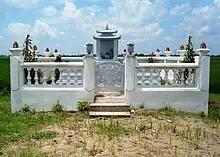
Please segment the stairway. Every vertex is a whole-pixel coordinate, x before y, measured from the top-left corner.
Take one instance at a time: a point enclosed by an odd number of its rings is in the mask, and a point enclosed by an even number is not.
[[[103,92],[105,93],[98,93],[95,95],[95,99],[93,104],[92,102],[90,105],[90,109],[89,114],[91,116],[105,116],[122,117],[120,116],[126,117],[131,115],[130,110],[130,106],[126,103],[126,99],[124,95],[120,93],[116,93],[110,92],[112,93]]]

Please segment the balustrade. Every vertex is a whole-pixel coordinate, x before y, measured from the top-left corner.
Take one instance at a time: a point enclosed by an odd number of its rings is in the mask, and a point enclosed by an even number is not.
[[[174,68],[176,67],[168,68],[149,68],[137,67],[136,70],[136,83],[138,88],[151,87],[194,87],[196,86],[195,77],[196,68]]]
[[[36,63],[23,63],[22,68],[23,66],[24,72],[24,85],[27,86],[43,86],[41,87],[48,86],[61,86],[77,88],[82,88],[83,86],[83,66],[79,65],[79,64],[75,66],[71,64],[66,64],[68,63],[62,65],[58,63],[53,64],[57,66],[52,66],[46,63],[43,63],[36,65]]]

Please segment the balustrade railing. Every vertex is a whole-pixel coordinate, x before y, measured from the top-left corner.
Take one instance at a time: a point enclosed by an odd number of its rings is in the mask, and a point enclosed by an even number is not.
[[[83,86],[83,70],[84,72],[83,66],[83,62],[75,63],[62,63],[64,62],[58,63],[46,63],[48,62],[42,63],[36,62],[32,63],[28,62],[29,63],[25,62],[20,66],[23,68],[24,72],[23,78],[24,80],[24,86],[38,86],[36,87],[43,86],[41,87],[48,86],[59,86],[75,88],[82,88]]]
[[[197,75],[199,71],[199,59],[197,56],[195,60],[197,62],[193,63],[180,63],[182,57],[177,57],[179,58],[173,57],[169,57],[171,58],[165,57],[173,61],[177,61],[179,63],[147,63],[141,62],[140,63],[140,58],[137,58],[137,63],[135,69],[135,76],[136,87],[138,88],[142,88],[163,87],[196,87],[197,85],[197,79],[199,76]],[[142,61],[144,59],[142,58],[141,58]]]

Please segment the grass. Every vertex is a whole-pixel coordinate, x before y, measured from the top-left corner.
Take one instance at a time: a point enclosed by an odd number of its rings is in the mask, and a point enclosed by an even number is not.
[[[190,156],[206,156],[211,154],[220,155],[218,147],[220,142],[220,100],[219,102],[220,94],[211,94],[210,98],[209,115],[188,113],[177,111],[169,107],[159,110],[138,110],[133,114],[131,118],[113,119],[112,118],[92,119],[83,114],[70,114],[63,112],[46,113],[22,112],[10,114],[10,98],[7,96],[0,96],[0,155],[9,156],[32,156],[36,157],[51,156],[136,156],[185,156],[186,154]],[[206,147],[212,145],[207,152]],[[184,145],[184,149],[181,149],[182,145]]]
[[[53,113],[36,113],[32,112],[22,113],[24,112],[18,113],[14,113],[12,114],[10,110],[10,98],[6,96],[0,96],[0,148],[4,145],[10,142],[21,141],[19,140],[40,139],[51,139],[55,137],[57,133],[53,132],[39,132],[39,128],[40,129],[45,126],[59,123],[65,120],[67,116],[65,113],[61,113],[57,114]]]

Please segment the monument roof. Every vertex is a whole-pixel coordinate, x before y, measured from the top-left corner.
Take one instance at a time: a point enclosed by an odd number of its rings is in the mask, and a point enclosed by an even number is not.
[[[108,24],[107,23],[105,28],[101,30],[98,30],[95,32],[100,33],[117,33],[118,31],[117,30],[113,30],[109,28]]]
[[[121,37],[121,35],[115,35],[111,36],[93,36],[94,39],[120,39]]]

